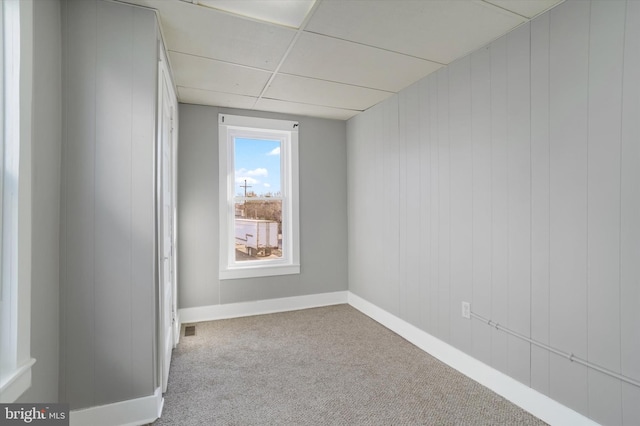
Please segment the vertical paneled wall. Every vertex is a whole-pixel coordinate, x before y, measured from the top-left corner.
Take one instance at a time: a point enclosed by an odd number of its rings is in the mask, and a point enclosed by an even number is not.
[[[154,262],[155,257],[154,154],[157,78],[157,24],[153,11],[112,2],[79,0],[64,0],[62,5],[63,53],[63,129],[61,187],[60,282],[61,291],[60,400],[69,403],[73,410],[151,395],[154,391],[154,376],[155,295]]]
[[[604,424],[640,424],[640,389],[496,330],[479,321],[461,318],[461,301],[472,302],[472,311],[526,336],[640,382],[640,318],[635,311],[640,299],[640,52],[640,3],[636,1],[568,1],[485,47],[451,64],[348,122],[349,210],[349,290],[399,317],[594,420]]]

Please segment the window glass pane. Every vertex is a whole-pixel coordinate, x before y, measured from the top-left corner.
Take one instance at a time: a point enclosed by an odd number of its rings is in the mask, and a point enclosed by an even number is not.
[[[282,218],[281,183],[281,140],[243,138],[234,138],[235,198],[235,256],[236,262],[243,261],[277,259],[282,258]],[[274,198],[266,201],[265,198]]]
[[[281,196],[281,140],[250,139],[246,138],[234,138],[235,176],[235,190],[236,196],[260,197]]]
[[[256,200],[236,201],[235,206],[235,261],[251,261],[282,258],[282,200],[275,199],[271,200]]]

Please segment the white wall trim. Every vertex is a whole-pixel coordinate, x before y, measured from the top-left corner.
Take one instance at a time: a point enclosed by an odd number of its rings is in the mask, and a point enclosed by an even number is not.
[[[431,355],[474,380],[551,425],[578,425],[593,426],[598,424],[584,416],[489,366],[397,317],[352,293],[348,291],[348,303],[352,306]]]
[[[348,291],[335,292],[264,300],[218,305],[213,305],[200,307],[179,309],[179,316],[182,323],[189,323],[258,315],[296,310],[347,303],[348,301]]]
[[[131,426],[151,423],[161,416],[164,400],[162,396],[161,390],[158,386],[153,395],[148,396],[80,410],[72,410],[70,413],[70,426],[82,426],[86,425],[101,426]]]
[[[32,367],[36,361],[33,357],[30,360],[20,367],[4,382],[0,383],[0,403],[11,403],[16,401],[25,391],[31,387],[32,381]]]

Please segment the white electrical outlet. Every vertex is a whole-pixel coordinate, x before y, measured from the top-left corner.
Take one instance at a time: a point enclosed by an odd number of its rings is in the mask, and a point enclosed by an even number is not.
[[[462,317],[468,319],[470,319],[471,312],[470,303],[468,302],[464,302],[463,300],[462,305]]]

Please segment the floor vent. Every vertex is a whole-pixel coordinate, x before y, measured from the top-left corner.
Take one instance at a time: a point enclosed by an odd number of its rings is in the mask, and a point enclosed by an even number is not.
[[[185,326],[185,331],[184,336],[186,337],[191,336],[195,336],[196,333],[195,329],[195,325],[191,325],[189,326]]]

